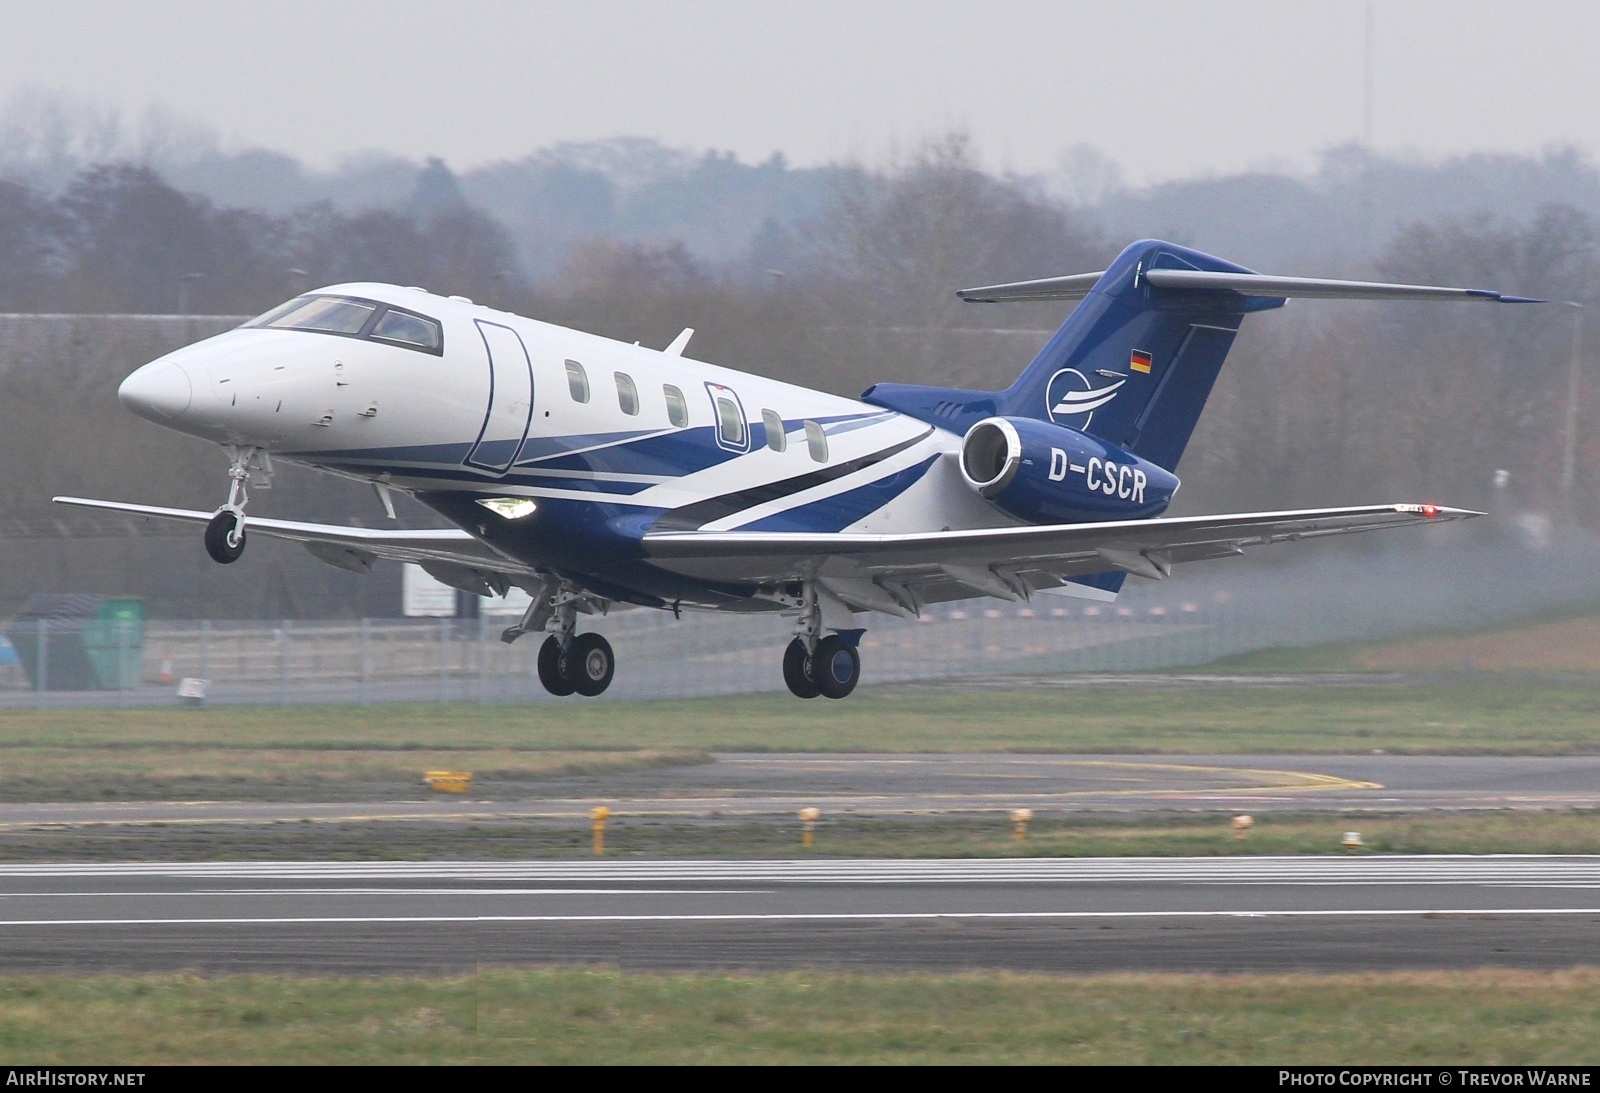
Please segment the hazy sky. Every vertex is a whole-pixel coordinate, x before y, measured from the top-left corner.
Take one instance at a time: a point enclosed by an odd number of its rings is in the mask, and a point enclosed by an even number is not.
[[[679,0],[675,2],[510,0],[0,0],[0,101],[25,88],[58,91],[135,114],[152,104],[216,127],[229,146],[266,145],[324,164],[361,149],[443,157],[459,170],[558,142],[640,134],[680,147],[729,149],[749,161],[781,151],[801,165],[851,158],[882,162],[891,150],[958,127],[970,132],[989,166],[1032,172],[1054,168],[1064,149],[1081,141],[1099,147],[1139,182],[1249,167],[1309,167],[1318,151],[1362,137],[1367,10],[1374,11],[1373,144],[1378,150],[1435,156],[1464,151],[1532,152],[1557,143],[1600,149],[1600,3],[1524,0],[1039,0]]]

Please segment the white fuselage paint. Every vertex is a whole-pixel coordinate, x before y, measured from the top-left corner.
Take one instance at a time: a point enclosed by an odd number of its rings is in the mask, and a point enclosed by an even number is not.
[[[444,327],[443,355],[319,332],[256,328],[236,329],[173,352],[130,376],[121,393],[129,408],[167,427],[224,444],[260,446],[281,457],[328,469],[363,463],[359,474],[407,490],[463,490],[491,496],[563,497],[594,501],[590,481],[643,485],[637,493],[604,495],[612,503],[668,509],[815,472],[910,441],[910,446],[867,468],[706,525],[709,531],[732,528],[872,482],[935,458],[918,483],[841,530],[887,532],[993,527],[1015,524],[964,486],[955,465],[959,435],[866,403],[636,345],[630,345],[465,302],[387,285],[355,282],[317,291],[391,303],[438,319]],[[734,392],[743,417],[747,452],[723,443],[736,454],[702,469],[663,466],[658,473],[540,467],[581,447],[544,457],[521,455],[512,470],[545,476],[541,485],[507,483],[488,442],[514,443],[526,423],[529,448],[543,440],[595,437],[595,448],[610,446],[619,433],[671,436],[684,428],[670,421],[666,386],[680,390],[687,407],[687,429],[717,431],[719,393]],[[513,351],[519,339],[531,371],[531,392],[525,378],[491,394],[491,354]],[[764,409],[778,413],[787,426],[783,452],[759,443]],[[802,421],[821,421],[826,431],[827,463],[813,459]],[[481,436],[483,457],[418,458],[417,449],[458,450]],[[590,398],[580,403],[569,390],[567,361],[578,361],[586,374]],[[636,413],[625,412],[617,376],[633,381]],[[387,460],[369,453],[409,450],[413,458]]]

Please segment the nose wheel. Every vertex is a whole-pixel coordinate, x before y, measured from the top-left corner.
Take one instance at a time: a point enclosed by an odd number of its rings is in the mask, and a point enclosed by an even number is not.
[[[243,555],[245,544],[245,529],[244,512],[249,496],[249,486],[270,490],[274,471],[270,456],[266,449],[250,446],[223,445],[230,462],[229,477],[230,483],[227,501],[210,520],[204,534],[204,544],[209,556],[218,564],[232,564]]]
[[[564,651],[561,640],[555,635],[548,636],[540,649],[537,660],[538,675],[541,683],[549,693],[559,696],[577,694],[588,697],[598,696],[608,688],[614,676],[615,662],[613,649],[605,638],[595,632],[571,636]]]
[[[229,509],[223,509],[215,514],[207,525],[204,534],[205,548],[210,557],[219,564],[230,564],[238,560],[244,552],[246,538],[242,515]]]

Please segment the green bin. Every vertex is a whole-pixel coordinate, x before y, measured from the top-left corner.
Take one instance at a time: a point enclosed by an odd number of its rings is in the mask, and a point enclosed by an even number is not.
[[[5,629],[36,690],[115,690],[135,688],[141,681],[146,612],[142,599],[85,594],[37,594],[29,598]]]

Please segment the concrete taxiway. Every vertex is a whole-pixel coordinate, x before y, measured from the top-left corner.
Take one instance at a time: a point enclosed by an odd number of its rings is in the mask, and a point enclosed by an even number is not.
[[[1257,971],[1479,967],[1561,967],[1593,961],[1600,935],[1600,857],[1398,857],[907,861],[792,861],[239,863],[0,866],[0,968],[11,970],[176,969],[367,973],[470,970],[490,964],[600,963],[638,969],[813,966],[915,968],[989,967],[1058,971],[1166,970]]]

